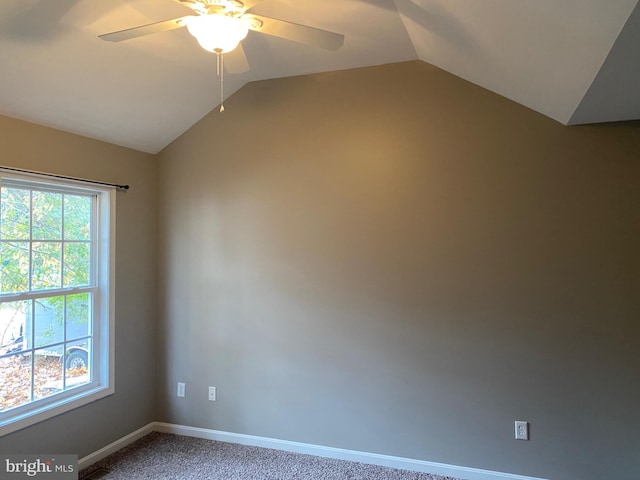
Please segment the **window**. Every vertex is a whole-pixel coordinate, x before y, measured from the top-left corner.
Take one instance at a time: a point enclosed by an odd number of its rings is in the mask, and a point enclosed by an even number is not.
[[[115,195],[113,189],[47,179],[32,175],[3,175],[0,179],[0,436],[11,432],[113,393],[113,288]]]

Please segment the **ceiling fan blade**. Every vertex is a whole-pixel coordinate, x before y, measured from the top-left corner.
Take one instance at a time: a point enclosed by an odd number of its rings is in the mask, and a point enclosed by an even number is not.
[[[263,24],[259,27],[251,28],[259,32],[295,41],[301,43],[312,45],[329,50],[336,50],[342,46],[344,42],[344,35],[339,34],[316,28],[276,19],[260,15],[248,14],[243,15],[243,18],[256,19]]]
[[[131,28],[115,32],[99,35],[99,38],[106,41],[117,42],[151,34],[159,32],[168,31],[186,26],[185,19],[191,15],[177,18],[145,25]]]
[[[249,10],[255,6],[256,4],[260,3],[265,0],[241,0],[242,6],[242,8],[245,12]]]
[[[224,59],[224,66],[227,72],[231,74],[240,74],[249,71],[250,67],[243,48],[241,42],[231,53],[225,54]]]

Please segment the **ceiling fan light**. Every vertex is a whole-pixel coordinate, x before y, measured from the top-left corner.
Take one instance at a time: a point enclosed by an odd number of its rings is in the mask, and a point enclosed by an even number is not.
[[[241,19],[229,16],[217,14],[209,14],[211,15],[194,16],[186,18],[185,21],[189,33],[194,36],[202,48],[208,51],[216,53],[226,53],[231,51],[237,47],[240,41],[244,39],[248,33],[248,27],[245,21]]]

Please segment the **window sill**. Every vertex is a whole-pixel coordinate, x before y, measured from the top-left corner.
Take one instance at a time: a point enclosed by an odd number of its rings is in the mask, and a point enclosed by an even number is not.
[[[87,388],[79,388],[77,392],[72,390],[69,396],[65,396],[55,401],[48,401],[38,406],[34,405],[23,413],[15,414],[17,413],[10,411],[0,413],[0,437],[25,428],[83,406],[113,394],[115,390],[112,386],[96,386],[94,385]]]

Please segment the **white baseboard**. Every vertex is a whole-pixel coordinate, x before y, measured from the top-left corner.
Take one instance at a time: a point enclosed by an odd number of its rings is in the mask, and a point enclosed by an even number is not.
[[[329,458],[359,462],[369,464],[452,477],[464,480],[546,480],[540,478],[453,465],[386,455],[344,449],[250,435],[158,422],[153,422],[93,453],[84,457],[79,460],[79,469],[83,469],[117,451],[153,431],[200,438],[238,444],[268,448]]]
[[[79,459],[78,464],[79,471],[95,463],[113,453],[121,449],[155,430],[153,429],[156,422],[152,422],[129,434],[88,455]]]
[[[445,464],[393,456],[344,449],[242,434],[164,423],[156,421],[153,425],[153,431],[201,438],[231,443],[262,447],[329,458],[352,461],[431,474],[454,477],[465,480],[546,480],[540,478]]]

